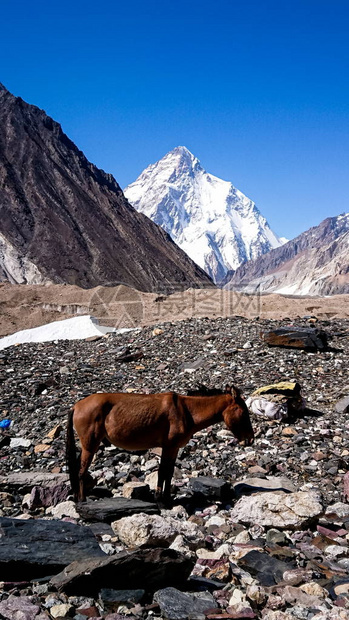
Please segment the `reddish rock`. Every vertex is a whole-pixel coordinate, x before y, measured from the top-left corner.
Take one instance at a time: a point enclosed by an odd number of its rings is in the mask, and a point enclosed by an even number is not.
[[[78,608],[76,610],[77,612],[82,615],[86,616],[86,617],[91,619],[97,617],[99,614],[98,608],[94,606],[90,606],[92,607]]]
[[[0,602],[0,617],[10,620],[17,618],[21,620],[34,620],[37,616],[40,610],[39,606],[35,605],[31,602],[30,597],[22,596],[18,597],[14,596],[10,596],[8,599]]]

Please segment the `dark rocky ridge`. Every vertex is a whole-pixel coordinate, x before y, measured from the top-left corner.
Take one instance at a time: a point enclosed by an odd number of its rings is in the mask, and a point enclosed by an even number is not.
[[[299,290],[292,290],[296,294],[307,288],[306,293],[321,295],[348,293],[349,289],[349,217],[347,213],[340,216],[327,218],[317,226],[311,228],[284,245],[271,251],[255,260],[244,263],[233,273],[228,274],[223,284],[228,288],[249,292],[253,292],[258,289],[262,292],[273,292],[285,287],[297,285]]]
[[[186,288],[190,286],[213,286],[209,277],[178,248],[163,230],[130,206],[113,176],[95,167],[64,133],[60,125],[39,109],[14,96],[4,87],[0,85],[0,280],[15,283],[41,283],[46,281],[73,284],[86,288],[102,284],[108,285],[122,282],[144,291],[157,290],[158,286],[171,288],[179,284]]]

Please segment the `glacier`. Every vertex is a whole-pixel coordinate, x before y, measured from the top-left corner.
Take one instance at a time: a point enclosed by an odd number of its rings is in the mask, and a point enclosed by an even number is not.
[[[260,212],[253,201],[248,198],[231,183],[206,172],[196,157],[185,146],[179,146],[168,153],[156,163],[147,167],[135,181],[125,188],[124,193],[131,205],[165,229],[179,247],[187,253],[192,260],[205,270],[216,283],[221,283],[228,271],[233,271],[244,262],[253,259],[285,243],[286,239],[278,237],[271,229],[265,218]]]

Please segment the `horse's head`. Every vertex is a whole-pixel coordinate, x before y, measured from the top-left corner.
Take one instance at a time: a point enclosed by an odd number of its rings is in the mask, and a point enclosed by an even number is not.
[[[229,430],[233,433],[240,443],[247,445],[251,445],[254,440],[254,432],[251,423],[248,409],[246,404],[240,393],[239,389],[233,386],[227,385],[225,389],[226,393],[231,395],[231,401],[223,412],[223,419]]]

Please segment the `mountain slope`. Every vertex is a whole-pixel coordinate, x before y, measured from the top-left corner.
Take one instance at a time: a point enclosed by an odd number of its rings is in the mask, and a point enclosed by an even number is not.
[[[144,291],[168,288],[212,285],[207,275],[180,250],[163,230],[130,206],[114,178],[90,163],[62,131],[61,127],[41,110],[15,97],[0,85],[0,280],[16,283],[36,283],[49,282],[74,284],[87,288],[102,284],[115,284],[122,282]]]
[[[184,147],[178,147],[144,170],[137,180],[124,190],[126,196],[132,205],[166,230],[180,247],[217,282],[223,279],[228,270],[235,269],[243,262],[256,257],[279,245],[283,242],[274,234],[254,203],[231,184],[207,173],[202,167],[197,158]]]
[[[327,218],[316,227],[311,228],[283,246],[273,250],[258,259],[242,265],[231,277],[226,279],[226,288],[232,288],[247,292],[274,292],[299,295],[324,295],[344,293],[349,293],[349,213],[335,217]]]

